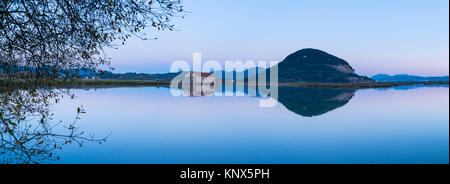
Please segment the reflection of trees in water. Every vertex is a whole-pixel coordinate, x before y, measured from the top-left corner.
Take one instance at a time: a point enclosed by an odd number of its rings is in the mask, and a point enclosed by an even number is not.
[[[76,122],[85,111],[81,107],[77,108],[75,119],[71,122],[53,121],[50,108],[53,103],[57,103],[59,99],[63,97],[62,93],[51,90],[11,90],[2,88],[0,91],[0,97],[2,105],[0,107],[0,163],[39,163],[58,160],[59,158],[54,152],[61,149],[64,145],[74,143],[82,146],[84,141],[92,141],[100,143],[106,141],[106,138],[96,138],[92,135],[87,135],[76,127]]]

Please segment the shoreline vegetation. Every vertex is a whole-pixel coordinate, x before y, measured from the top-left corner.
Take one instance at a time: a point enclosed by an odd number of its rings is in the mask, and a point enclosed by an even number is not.
[[[362,83],[299,83],[279,83],[279,86],[283,86],[304,87],[319,87],[338,88],[349,88],[353,89],[374,88],[387,88],[401,86],[422,85],[448,85],[450,81],[419,81],[415,82],[384,82]]]
[[[319,82],[315,83],[295,82],[280,82],[278,86],[305,87],[314,87],[337,88],[348,88],[352,89],[373,88],[387,88],[400,86],[421,85],[448,85],[450,81],[418,81],[414,82],[384,82],[362,83],[323,83]],[[115,87],[119,87],[160,86],[169,86],[171,82],[165,81],[139,80],[76,80],[74,81],[66,82],[65,85],[55,86],[57,88],[78,88],[89,87],[100,88]],[[23,82],[14,82],[2,80],[0,78],[0,82],[2,87],[5,85],[18,87],[27,85]],[[248,85],[245,83],[233,83],[236,85]],[[234,84],[232,83],[226,82],[226,84]]]
[[[281,82],[277,85],[281,86],[302,87],[318,87],[341,88],[386,88],[399,86],[420,85],[420,84],[425,85],[442,85],[449,84],[449,81],[418,81],[416,82],[384,82],[362,83],[318,83],[290,82]],[[165,81],[161,81],[139,80],[78,80],[73,82],[70,86],[169,86],[171,82]],[[242,83],[234,83],[237,85],[246,85],[248,84]],[[233,84],[227,82],[225,84]]]

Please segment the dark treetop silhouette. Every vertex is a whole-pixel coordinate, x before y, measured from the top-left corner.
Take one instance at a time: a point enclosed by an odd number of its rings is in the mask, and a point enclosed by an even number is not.
[[[64,127],[69,130],[68,134],[52,133],[51,114],[47,111],[50,104],[58,102],[62,95],[68,95],[73,97],[68,90],[57,89],[51,88],[56,85],[62,85],[69,81],[79,78],[80,69],[103,73],[99,68],[103,66],[109,67],[109,59],[102,50],[106,47],[114,47],[116,43],[123,43],[133,35],[143,39],[149,38],[141,31],[148,27],[160,30],[173,30],[173,26],[170,22],[172,17],[180,17],[183,10],[180,0],[107,0],[101,1],[79,0],[3,0],[0,3],[0,104],[0,153],[4,162],[33,163],[45,160],[53,155],[51,150],[60,147],[57,140],[63,140],[63,144],[82,140],[103,141],[103,139],[86,138],[77,133],[72,123]],[[78,107],[77,114],[84,112]]]
[[[12,0],[0,1],[0,62],[9,64],[3,66],[3,77],[13,78],[20,77],[27,79],[40,80],[40,82],[52,82],[63,74],[58,70],[71,71],[68,69],[89,68],[95,71],[101,65],[108,65],[108,59],[102,48],[115,46],[112,42],[116,41],[123,44],[130,36],[137,36],[144,39],[148,37],[140,31],[147,27],[153,27],[159,30],[173,30],[173,25],[169,24],[172,16],[178,16],[183,10],[180,0],[108,0],[102,1],[80,0],[30,0],[26,1]],[[8,71],[8,66],[29,66],[33,71]],[[76,74],[65,73],[64,77],[76,77]]]

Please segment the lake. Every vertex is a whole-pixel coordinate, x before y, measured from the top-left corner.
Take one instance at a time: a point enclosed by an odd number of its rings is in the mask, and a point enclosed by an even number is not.
[[[76,117],[76,108],[82,105],[86,112],[77,122],[77,128],[89,135],[100,137],[107,137],[104,143],[84,141],[81,148],[78,144],[68,144],[53,152],[61,159],[42,162],[47,163],[188,163],[231,163],[235,164],[268,163],[381,163],[405,163],[409,164],[424,163],[449,163],[449,89],[447,85],[430,87],[402,87],[386,89],[363,89],[359,90],[343,89],[280,87],[278,103],[275,107],[262,108],[257,105],[261,97],[243,96],[184,96],[176,97],[172,96],[168,87],[127,87],[96,89],[76,89],[72,91],[75,95],[75,99],[65,98],[51,107],[54,121],[70,122]]]

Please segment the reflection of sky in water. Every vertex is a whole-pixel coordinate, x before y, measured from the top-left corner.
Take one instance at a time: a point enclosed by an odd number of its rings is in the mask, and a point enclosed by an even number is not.
[[[75,90],[78,98],[74,100],[65,100],[54,107],[55,120],[70,120],[73,116],[77,105],[83,105],[88,113],[82,117],[79,124],[85,132],[94,132],[99,136],[112,133],[105,144],[86,143],[83,148],[68,145],[59,152],[62,163],[448,163],[449,149],[449,87],[418,88],[409,90],[396,90],[390,89],[383,91],[372,89],[358,90],[347,104],[319,116],[303,117],[288,110],[280,103],[272,108],[258,108],[258,97],[171,97],[168,88],[144,87],[142,88],[118,88],[95,90]]]

